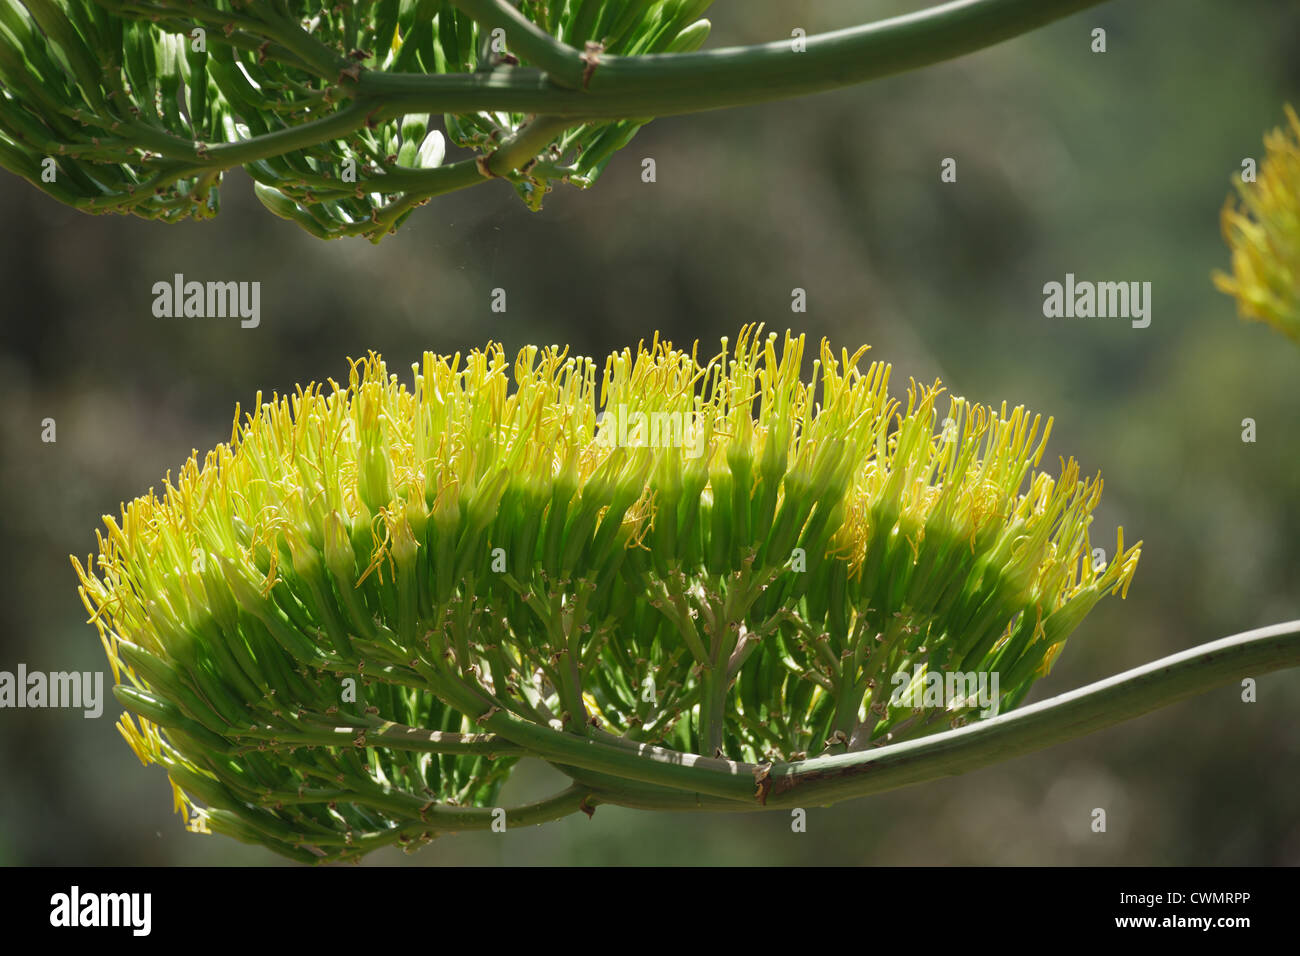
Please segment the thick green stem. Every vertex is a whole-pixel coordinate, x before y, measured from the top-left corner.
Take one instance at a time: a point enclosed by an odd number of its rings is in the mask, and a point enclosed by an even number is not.
[[[487,730],[525,747],[533,754],[558,765],[571,765],[612,777],[737,801],[752,797],[755,789],[753,765],[683,753],[647,744],[638,744],[633,747],[618,746],[532,724],[504,712],[484,714],[478,721]]]
[[[613,743],[552,730],[501,712],[488,713],[479,721],[497,737],[463,737],[471,752],[528,753],[547,760],[572,777],[578,785],[564,799],[539,811],[543,814],[602,803],[661,810],[740,811],[829,804],[968,771],[1080,737],[1244,677],[1300,665],[1300,620],[1235,635],[1167,657],[1031,706],[952,731],[871,750],[772,765],[767,767],[699,756],[626,741]],[[367,745],[390,745],[395,741],[408,742],[414,749],[444,750],[446,742],[459,746],[463,740],[419,742],[420,732],[386,723],[379,734],[369,730]],[[482,823],[471,810],[465,820],[446,820],[437,829],[474,827]],[[456,703],[475,709],[468,697]]]
[[[1017,711],[952,731],[873,750],[776,764],[766,773],[754,765],[706,758],[642,745],[638,753],[538,727],[527,727],[501,713],[488,722],[490,729],[558,764],[570,764],[603,776],[587,777],[605,802],[620,803],[618,790],[607,782],[611,776],[637,782],[626,796],[631,806],[653,807],[657,798],[652,785],[687,792],[689,796],[663,796],[663,809],[680,809],[694,802],[699,809],[733,809],[728,802],[745,798],[770,808],[829,804],[971,770],[1079,737],[1242,678],[1300,665],[1300,620],[1235,635],[1176,654]],[[722,797],[722,803],[695,797]]]
[[[183,164],[136,188],[74,201],[91,210],[129,207],[182,178],[263,160],[346,137],[367,125],[419,112],[455,113],[504,112],[535,116],[492,154],[472,165],[453,164],[408,188],[395,181],[410,174],[397,172],[382,185],[407,194],[371,219],[339,233],[386,231],[412,207],[435,195],[473,185],[486,177],[507,176],[536,159],[547,144],[577,124],[613,119],[636,120],[751,104],[845,87],[954,58],[1035,29],[1105,0],[961,0],[872,24],[821,35],[740,48],[620,57],[573,49],[528,20],[505,0],[455,0],[455,5],[488,29],[503,28],[513,50],[534,66],[503,65],[483,72],[428,75],[361,70],[289,19],[273,14],[239,18],[242,24],[294,52],[311,71],[331,82],[329,94],[354,101],[329,114],[241,141],[217,144],[197,143],[142,121],[107,115],[100,99],[71,115],[85,125],[128,137],[129,143]],[[75,155],[100,146],[76,141],[49,144],[54,151]],[[3,165],[31,178],[5,154]],[[44,105],[54,116],[61,111],[51,100]],[[39,85],[28,92],[40,98]]]
[[[733,800],[702,793],[634,783],[627,780],[563,764],[552,765],[582,786],[589,788],[591,797],[587,803],[615,805],[629,808],[662,811],[697,811],[746,812],[761,811],[763,807],[751,799]]]
[[[841,88],[931,65],[983,49],[1041,27],[1106,0],[961,0],[875,23],[802,39],[798,53],[792,39],[746,47],[626,57],[601,56],[584,90],[563,89],[539,70],[505,68],[486,73],[430,76],[363,72],[357,87],[360,94],[385,101],[379,115],[388,119],[412,111],[471,112],[486,110],[604,119],[675,115],[759,103]]]
[[[503,142],[484,162],[487,172],[494,176],[505,176],[518,169],[523,170],[552,142],[577,123],[573,118],[541,116],[533,118],[526,122],[508,139]]]
[[[1176,654],[1036,704],[955,730],[875,750],[773,765],[766,806],[822,805],[972,770],[1080,737],[1242,678],[1300,665],[1300,620],[1235,635]]]
[[[724,735],[728,682],[725,674],[715,665],[709,665],[701,674],[702,689],[699,712],[699,727],[700,741],[704,752],[709,755],[716,755],[720,753]]]

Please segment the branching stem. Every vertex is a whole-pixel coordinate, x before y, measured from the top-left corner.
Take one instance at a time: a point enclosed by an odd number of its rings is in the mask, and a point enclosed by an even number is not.
[[[558,764],[582,768],[572,775],[589,783],[604,803],[619,803],[644,808],[737,810],[830,804],[972,770],[1091,733],[1242,678],[1300,665],[1300,620],[1238,634],[1164,658],[1036,704],[954,730],[872,750],[777,764],[767,767],[690,755],[642,745],[635,751],[536,727],[525,729],[523,722],[500,713],[487,723],[491,730]],[[624,797],[610,781],[615,778],[631,782]]]

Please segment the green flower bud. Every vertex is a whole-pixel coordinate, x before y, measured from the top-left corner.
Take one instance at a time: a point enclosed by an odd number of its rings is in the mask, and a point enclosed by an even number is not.
[[[418,167],[428,169],[435,168],[442,165],[445,157],[446,147],[443,134],[437,130],[431,130],[419,145],[418,154]]]

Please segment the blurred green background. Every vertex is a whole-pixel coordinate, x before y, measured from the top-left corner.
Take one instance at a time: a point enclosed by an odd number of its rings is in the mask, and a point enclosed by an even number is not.
[[[709,352],[745,321],[792,329],[893,362],[895,385],[935,378],[974,401],[1023,404],[1057,418],[1048,457],[1072,455],[1107,479],[1093,542],[1112,551],[1116,524],[1146,543],[1129,599],[1102,602],[1031,697],[1034,701],[1216,637],[1300,616],[1300,351],[1265,326],[1240,322],[1209,276],[1227,261],[1217,218],[1235,172],[1300,94],[1300,5],[1276,0],[1118,0],[1031,35],[946,65],[815,98],[657,122],[643,130],[588,193],[561,186],[538,215],[527,212],[506,184],[492,183],[431,202],[378,247],[359,240],[323,243],[264,211],[242,172],[230,174],[216,221],[175,226],[75,214],[13,177],[0,178],[0,274],[4,289],[1,356],[0,669],[108,669],[78,597],[68,555],[90,553],[100,518],[229,435],[235,403],[346,373],[346,358],[379,349],[398,372],[428,349],[449,353],[500,339],[508,348],[562,342],[597,358],[659,331]],[[412,856],[386,850],[367,858],[373,864],[1300,864],[1300,671],[1262,676],[1253,705],[1231,686],[1072,743],[946,780],[809,812],[808,833],[793,834],[786,814],[674,815],[605,808],[536,829],[451,836]],[[279,864],[270,851],[184,830],[161,769],[143,769],[116,732],[112,700],[98,721],[74,711],[0,710],[0,862],[48,864]],[[801,4],[722,0],[713,7],[714,46],[818,32],[925,5],[838,0]],[[1070,272],[1082,279],[1153,282],[1153,323],[1140,331],[1122,320],[1044,319],[1041,286]],[[261,327],[245,330],[235,320],[155,319],[150,286],[179,272],[188,278],[261,281]],[[525,762],[507,787],[503,803],[531,800],[553,787],[554,770]],[[958,159],[957,183],[939,183],[942,158]],[[792,288],[807,289],[808,313],[790,314]],[[1092,808],[1107,808],[1108,833],[1090,832]],[[1108,30],[1108,53],[1090,53],[1090,32]],[[57,443],[41,443],[41,419],[57,419]],[[656,158],[658,182],[641,182],[642,158]],[[493,288],[507,289],[508,312],[490,311]],[[1241,442],[1244,417],[1256,419],[1258,442]]]

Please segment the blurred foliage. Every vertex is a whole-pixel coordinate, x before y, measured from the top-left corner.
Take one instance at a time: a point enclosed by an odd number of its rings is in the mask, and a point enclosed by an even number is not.
[[[446,197],[379,249],[359,241],[323,244],[262,212],[249,187],[230,189],[217,223],[173,225],[80,216],[15,180],[0,185],[6,303],[0,364],[5,602],[0,667],[101,669],[103,652],[87,627],[65,556],[94,546],[86,529],[199,449],[229,438],[232,403],[346,371],[339,357],[381,350],[392,360],[471,347],[492,336],[512,352],[528,342],[567,342],[588,356],[627,346],[658,328],[675,341],[711,343],[745,319],[875,346],[878,354],[975,402],[1020,401],[1057,417],[1053,443],[1107,470],[1098,525],[1141,529],[1144,566],[1126,600],[1098,607],[1031,701],[1244,628],[1300,616],[1300,484],[1296,354],[1264,326],[1240,324],[1207,277],[1228,264],[1217,221],[1225,189],[1300,88],[1300,13],[1273,0],[1116,2],[1006,45],[926,71],[820,97],[656,123],[610,163],[599,192],[555,194],[539,217],[528,214],[505,187]],[[534,830],[460,835],[408,860],[417,863],[1300,864],[1300,822],[1295,814],[1300,688],[1286,672],[1260,679],[1258,703],[1246,705],[1231,687],[1064,746],[967,775],[809,813],[809,832],[793,835],[784,815],[655,815],[607,807]],[[119,745],[111,720],[86,721],[75,711],[0,712],[0,861],[42,863],[265,863],[265,852],[183,831],[164,788]],[[1155,317],[1147,330],[1108,320],[1044,320],[1041,287],[1064,276],[1153,282]],[[191,278],[261,280],[263,322],[254,330],[229,320],[155,319],[150,287],[179,273]],[[787,4],[763,2],[715,43],[755,42],[857,21],[861,5],[821,0],[792,17]],[[548,792],[559,775],[524,760],[500,796],[507,806]],[[1089,812],[1107,806],[1111,832],[1091,834]],[[1093,27],[1108,29],[1108,54],[1088,50]],[[808,290],[808,313],[791,315],[791,288]],[[58,443],[40,443],[40,420],[57,418]],[[957,183],[939,182],[942,158],[958,159]],[[657,159],[658,182],[641,182],[641,158]],[[1243,419],[1257,422],[1257,442],[1242,442]],[[490,309],[496,288],[507,291],[507,312]],[[373,862],[409,861],[385,850]]]

